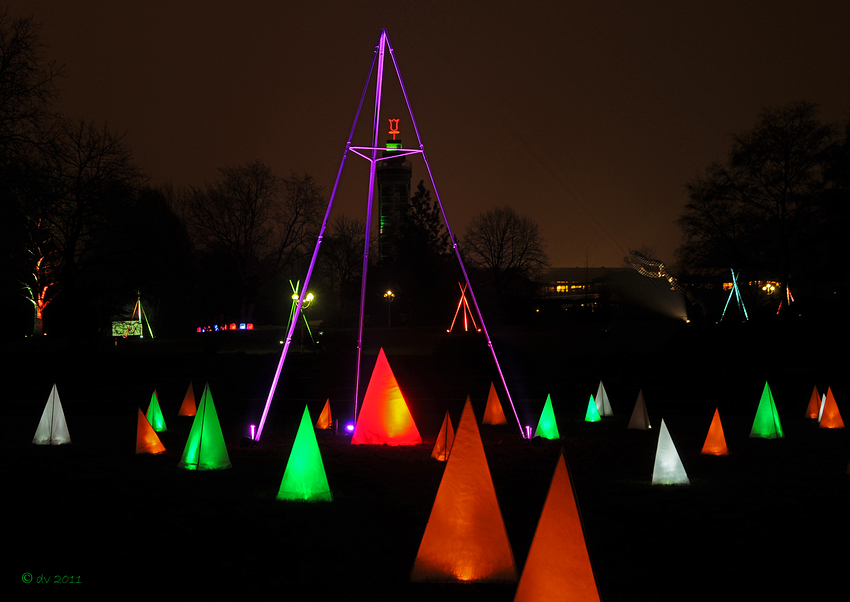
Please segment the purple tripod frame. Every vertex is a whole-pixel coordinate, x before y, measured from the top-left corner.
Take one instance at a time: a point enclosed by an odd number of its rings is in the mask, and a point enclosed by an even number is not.
[[[356,424],[359,393],[365,297],[368,266],[376,168],[376,163],[384,158],[378,158],[378,142],[385,53],[389,51],[416,135],[419,149],[399,149],[392,157],[417,154],[422,155],[434,193],[463,275],[469,295],[481,320],[482,329],[522,437],[528,436],[519,419],[494,347],[482,315],[459,250],[457,240],[452,231],[440,196],[435,184],[432,172],[396,59],[386,30],[382,29],[372,62],[349,136],[311,260],[295,309],[295,317],[290,323],[282,351],[258,427],[253,439],[259,441],[262,433],[301,310],[327,226],[344,167],[349,151],[370,161],[370,172],[358,328],[354,405],[353,419]],[[372,145],[368,147],[352,147],[352,140],[376,63],[378,68],[372,131]]]

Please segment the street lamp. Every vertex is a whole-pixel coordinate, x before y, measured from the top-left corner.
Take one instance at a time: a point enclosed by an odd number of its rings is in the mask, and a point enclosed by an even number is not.
[[[391,325],[391,303],[393,302],[395,295],[390,289],[382,296],[387,300],[388,306],[388,327],[392,326]]]

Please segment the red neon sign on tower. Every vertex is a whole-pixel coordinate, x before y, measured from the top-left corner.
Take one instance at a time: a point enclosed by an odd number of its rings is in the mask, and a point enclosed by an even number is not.
[[[388,133],[393,136],[393,141],[395,141],[396,137],[400,132],[398,128],[400,119],[396,118],[397,119],[389,118],[388,120],[390,124],[390,129]]]

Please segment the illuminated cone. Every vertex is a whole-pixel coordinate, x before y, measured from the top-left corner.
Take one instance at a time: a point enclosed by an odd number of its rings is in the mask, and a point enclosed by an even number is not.
[[[820,428],[831,428],[840,429],[845,427],[830,387],[826,395],[826,399],[821,413],[820,424]]]
[[[317,502],[320,501],[332,501],[332,496],[328,483],[316,437],[308,410],[306,406],[302,417],[285,470],[277,497],[278,500]]]
[[[590,422],[596,422],[601,420],[595,400],[592,394],[589,399],[588,407],[586,412],[585,421]]]
[[[601,380],[595,398],[598,412],[601,417],[613,416],[613,414],[607,393]]]
[[[139,407],[138,412],[136,454],[145,454],[143,453],[157,454],[164,453],[166,449],[159,438],[157,434]]]
[[[821,401],[821,397],[818,390],[816,385],[815,385],[810,399],[806,411],[806,418],[811,419],[817,420],[818,419]]]
[[[321,430],[332,429],[332,420],[331,411],[328,398],[325,404],[316,423],[316,428]]]
[[[38,425],[35,435],[32,441],[33,444],[42,445],[53,445],[70,444],[71,440],[56,385],[54,384]]]
[[[543,509],[519,583],[514,602],[530,602],[554,600],[573,600],[588,602],[600,600],[585,540],[582,523],[562,449]]]
[[[392,445],[415,445],[423,442],[382,348],[378,356],[362,405],[352,438],[351,444]]]
[[[534,435],[547,439],[559,439],[560,437],[552,405],[551,396],[547,394],[547,398],[536,429]]]
[[[196,406],[192,383],[191,380],[186,393],[184,399],[178,412],[178,416],[183,416],[192,417],[196,415]]]
[[[516,568],[471,403],[467,400],[428,522],[411,573],[411,581],[517,582]]]
[[[221,428],[208,383],[204,389],[198,411],[194,419],[184,451],[178,467],[190,470],[211,470],[232,468]]]
[[[507,424],[506,418],[504,413],[497,393],[494,385],[491,381],[491,385],[483,418],[482,424],[495,425]]]
[[[726,445],[724,433],[719,415],[719,409],[716,409],[706,438],[701,453],[707,455],[728,455],[728,449]]]
[[[647,410],[645,404],[644,398],[641,389],[639,392],[627,429],[633,429],[644,430],[651,429]]]
[[[767,438],[771,439],[784,437],[784,433],[780,423],[773,396],[768,383],[766,382],[749,437],[758,438]]]
[[[451,448],[454,438],[454,432],[448,412],[446,414],[432,452],[431,457],[440,461],[446,461],[449,457]]]
[[[652,479],[652,484],[689,484],[689,480],[674,444],[670,436],[663,418],[662,420]]]
[[[165,421],[158,400],[156,390],[154,390],[150,402],[146,415],[147,420],[156,432],[166,432],[167,430]]]

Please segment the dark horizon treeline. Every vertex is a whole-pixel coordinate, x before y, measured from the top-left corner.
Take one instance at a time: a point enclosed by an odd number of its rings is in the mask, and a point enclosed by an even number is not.
[[[158,335],[188,332],[200,326],[248,322],[282,325],[289,319],[293,283],[304,281],[327,206],[322,189],[309,174],[279,175],[260,160],[220,168],[215,181],[178,190],[169,185],[152,185],[149,177],[136,163],[122,136],[103,126],[63,115],[57,110],[63,67],[46,61],[38,25],[30,18],[15,18],[0,6],[0,215],[0,310],[6,319],[2,338],[47,334],[77,341],[110,335],[112,321],[132,319],[138,299]],[[438,208],[421,181],[393,237],[393,259],[377,263],[377,253],[370,253],[368,287],[363,301],[367,319],[377,326],[394,314],[394,324],[435,325],[449,320],[460,295],[456,283],[463,279]],[[312,318],[324,318],[337,325],[355,326],[359,311],[366,225],[364,221],[339,215],[329,222],[309,288],[317,298],[310,310]],[[529,295],[531,278],[546,261],[535,224],[509,211],[512,220],[499,222],[485,211],[479,223],[502,226],[491,252],[481,247],[464,256],[474,277],[498,306],[510,298]],[[385,304],[385,291],[395,290],[393,305]],[[534,254],[530,262],[522,255],[530,249]],[[517,226],[534,228],[526,233],[516,231]]]

